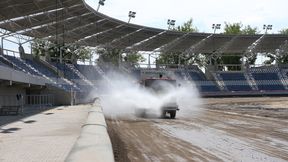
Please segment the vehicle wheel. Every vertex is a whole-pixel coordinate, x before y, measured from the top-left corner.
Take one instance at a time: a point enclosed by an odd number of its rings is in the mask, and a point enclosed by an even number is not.
[[[166,112],[164,110],[161,115],[161,118],[165,118],[166,116]]]
[[[171,113],[170,111],[170,118],[173,119],[176,117],[176,111],[172,111]]]
[[[138,117],[142,117],[142,118],[146,116],[146,112],[145,109],[136,109],[135,111],[135,115]]]

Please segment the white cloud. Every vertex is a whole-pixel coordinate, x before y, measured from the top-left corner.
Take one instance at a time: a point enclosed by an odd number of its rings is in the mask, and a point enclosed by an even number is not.
[[[288,28],[288,16],[287,12],[288,0],[213,0],[201,0],[197,1],[187,0],[105,0],[105,6],[101,6],[99,11],[107,15],[124,21],[128,21],[128,12],[131,10],[137,12],[136,19],[132,20],[131,22],[136,24],[160,28],[167,28],[166,21],[170,18],[176,20],[176,25],[180,25],[190,18],[193,18],[195,26],[197,26],[200,31],[207,32],[212,32],[211,24],[228,22],[232,23],[237,22],[241,22],[245,25],[249,25],[262,29],[262,24],[273,24],[273,32],[276,32],[283,28]],[[88,2],[93,3],[97,6],[97,1],[93,0],[85,0]]]

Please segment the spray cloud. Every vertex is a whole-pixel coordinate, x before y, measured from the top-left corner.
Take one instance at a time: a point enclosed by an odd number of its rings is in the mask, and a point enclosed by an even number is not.
[[[113,72],[107,74],[109,81],[103,80],[101,85],[105,87],[101,94],[97,94],[101,99],[101,103],[103,107],[103,110],[106,116],[116,116],[121,117],[134,116],[136,111],[139,109],[146,109],[150,114],[157,115],[161,115],[161,108],[165,103],[169,102],[175,98],[179,107],[180,111],[176,112],[178,117],[184,117],[192,115],[199,112],[199,108],[201,104],[201,99],[199,98],[199,94],[196,88],[193,83],[189,82],[181,81],[177,80],[177,85],[182,85],[176,87],[168,84],[160,85],[155,86],[166,86],[165,94],[160,95],[152,91],[148,88],[146,88],[140,85],[139,82],[129,76]]]

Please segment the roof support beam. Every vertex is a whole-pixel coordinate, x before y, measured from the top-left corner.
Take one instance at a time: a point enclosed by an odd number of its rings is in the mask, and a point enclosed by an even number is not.
[[[160,51],[161,53],[165,53],[176,46],[177,45],[191,33],[189,32],[186,33],[170,42],[164,45],[157,49],[157,51]]]
[[[27,10],[26,12],[26,10],[20,13],[18,12],[11,12],[15,14],[14,15],[7,13],[7,15],[3,15],[3,19],[0,19],[0,21],[7,20],[23,16],[25,16],[29,15],[34,14],[45,11],[45,10],[47,11],[53,9],[57,8],[55,7],[59,7],[59,8],[71,6],[77,4],[83,4],[83,2],[79,0],[60,0],[62,1],[56,0],[61,3],[55,3],[55,1],[49,0],[41,0],[41,1],[33,3],[31,3],[30,8],[29,6],[30,10],[31,11]],[[23,11],[23,6],[25,6],[30,5],[26,3],[26,5],[22,0],[20,5],[19,3],[18,9],[19,8],[21,8]],[[17,10],[16,6],[10,6],[12,7],[7,6],[9,7],[5,7],[6,10],[10,8],[12,8],[14,11],[15,9]],[[40,8],[39,7],[40,5],[40,2],[42,6],[44,6],[46,7]],[[35,7],[38,9],[31,10],[31,8],[35,8]],[[44,3],[48,3],[46,4],[44,5]],[[38,2],[39,4],[37,4]]]
[[[123,25],[124,27],[124,24],[120,24],[122,25],[119,25],[113,28],[110,28],[104,31],[91,35],[77,41],[75,42],[78,43],[83,42],[87,43],[86,40],[89,39],[94,38],[101,35],[109,32],[113,30],[121,28]]]
[[[63,12],[65,9],[66,14],[64,15],[68,15],[68,12],[70,16],[60,17],[60,20],[66,19],[72,17],[78,16],[78,12],[82,10],[85,11],[85,9],[86,8],[80,7],[84,5],[80,4],[76,4],[78,5],[74,5],[67,8],[59,8],[41,12],[36,14],[28,15],[21,17],[19,17],[5,21],[0,22],[0,28],[1,26],[5,27],[7,26],[6,24],[10,23],[10,27],[14,30],[12,31],[18,31],[23,30],[37,26],[38,26],[50,23],[50,22],[55,21],[57,13],[59,12]],[[45,20],[39,22],[36,18],[40,16],[42,16],[47,19],[43,19]],[[26,21],[26,25],[25,26],[21,26],[17,24],[20,22],[24,23],[23,22],[23,21]],[[16,25],[17,27],[13,29],[13,26]],[[73,12],[70,12],[68,11],[70,10]],[[46,18],[47,16],[48,18],[48,19]],[[34,20],[34,22],[31,21]]]
[[[163,34],[167,32],[166,30],[163,31],[153,36],[146,39],[131,46],[126,49],[128,50],[138,50],[136,49],[145,43]]]
[[[116,46],[122,43],[120,42],[124,39],[134,35],[135,34],[143,30],[145,28],[140,28],[142,29],[139,29],[133,32],[127,34],[119,38],[115,39],[110,43],[104,45],[104,46],[108,46],[110,47],[113,46],[111,47]]]
[[[189,55],[187,56],[194,54],[196,51],[197,50],[202,47],[204,46],[205,42],[206,42],[212,38],[214,34],[210,34],[210,35],[198,42],[199,43],[194,44],[189,48],[184,51],[181,55],[186,56],[184,55]]]
[[[93,30],[93,26],[98,25],[98,24],[102,26],[103,24],[104,26],[104,22],[102,22],[106,20],[107,19],[102,19],[94,22],[88,23],[90,24],[79,25],[78,27],[74,28],[71,30],[66,30],[66,32],[65,33],[61,33],[57,35],[60,36],[60,37],[64,35],[64,34],[67,35],[77,35],[77,33],[75,33],[75,31],[80,30],[84,28],[86,28],[90,27],[91,30]],[[53,39],[57,36],[55,35],[51,35],[48,37],[42,38],[45,39]],[[86,31],[83,33],[86,33],[90,31],[90,30]],[[73,25],[72,23],[71,25]],[[76,25],[75,23],[74,25]]]

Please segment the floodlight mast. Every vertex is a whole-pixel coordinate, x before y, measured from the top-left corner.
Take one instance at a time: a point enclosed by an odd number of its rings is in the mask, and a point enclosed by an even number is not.
[[[128,18],[129,16],[128,23],[130,23],[131,19],[136,17],[136,12],[132,11],[129,11]]]
[[[217,29],[221,29],[221,24],[212,24],[212,29],[214,29],[214,32],[213,33],[215,34]]]
[[[105,0],[99,0],[98,6],[96,11],[98,12],[100,8],[100,6],[104,6],[105,2],[104,4]]]
[[[167,20],[168,30],[171,30],[171,26],[174,28],[176,20],[169,19]]]
[[[273,27],[270,23],[269,25],[264,24],[263,26],[263,30],[265,30],[265,33],[266,35],[268,30],[272,30],[272,26]]]

